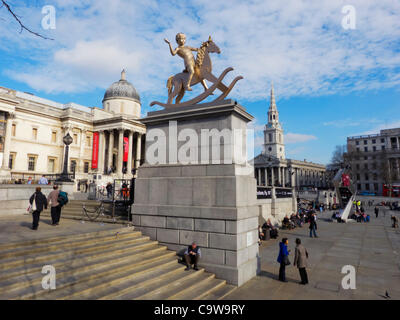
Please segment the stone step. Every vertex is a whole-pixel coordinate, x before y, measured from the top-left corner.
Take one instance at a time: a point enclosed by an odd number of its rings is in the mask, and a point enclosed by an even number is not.
[[[226,280],[216,279],[214,275],[210,275],[207,279],[200,282],[195,282],[191,285],[190,285],[171,296],[168,296],[167,300],[199,300],[205,296],[221,288],[226,285]]]
[[[146,258],[139,262],[138,261],[126,262],[122,264],[109,266],[85,271],[78,270],[68,271],[61,274],[57,274],[56,290],[48,292],[42,289],[41,280],[12,293],[13,299],[62,299],[71,295],[70,299],[75,299],[75,295],[80,295],[95,290],[96,284],[103,287],[110,285],[110,279],[121,282],[126,275],[132,276],[133,274],[137,275],[144,272],[148,272],[154,264],[159,264],[164,265],[177,263],[173,253],[166,251],[162,254]]]
[[[75,278],[87,272],[92,272],[96,270],[105,270],[110,267],[114,268],[114,266],[127,263],[138,266],[147,263],[157,261],[160,259],[168,257],[173,258],[176,253],[166,250],[166,247],[160,246],[154,249],[150,249],[134,252],[128,255],[124,254],[109,260],[109,258],[102,257],[91,263],[84,261],[76,265],[70,265],[66,266],[61,264],[60,269],[55,266],[57,279],[61,279],[64,277],[74,275]],[[13,291],[17,290],[21,290],[28,286],[36,285],[41,283],[43,275],[41,272],[41,267],[32,269],[29,274],[20,274],[12,278],[10,278],[5,281],[0,282],[0,296],[5,293],[9,294]],[[61,284],[57,283],[57,287],[59,288]]]
[[[50,252],[62,249],[66,249],[68,247],[72,247],[77,248],[82,247],[86,245],[95,243],[97,244],[109,241],[126,239],[137,237],[142,235],[137,231],[133,231],[129,233],[126,232],[121,234],[117,233],[114,234],[77,240],[69,240],[50,245],[29,246],[5,251],[0,251],[0,260],[5,259],[10,257],[27,256],[31,255],[35,253],[46,252]]]
[[[215,275],[204,272],[204,269],[199,269],[198,271],[194,272],[183,271],[183,273],[181,277],[167,283],[163,285],[158,286],[151,291],[150,291],[133,299],[137,300],[164,300],[180,291],[193,284],[205,280],[209,278],[215,277]]]
[[[210,293],[201,298],[200,300],[221,300],[228,296],[230,294],[235,290],[238,288],[232,285],[227,284]]]
[[[110,223],[126,225],[128,224],[131,225],[132,223],[128,221],[127,222],[127,217],[120,217],[116,216],[114,221],[111,216],[103,216],[102,218],[90,219],[86,216],[80,215],[62,215],[61,218],[66,219],[78,220],[82,221],[104,223]]]
[[[76,284],[73,287],[73,291],[67,288],[58,292],[56,290],[49,294],[51,295],[46,298],[68,300],[97,299],[102,295],[110,293],[110,290],[119,290],[120,287],[131,281],[143,281],[143,277],[149,277],[153,279],[158,277],[167,270],[175,272],[178,264],[176,259],[167,258],[163,261],[161,261],[156,264],[153,262],[149,264],[136,267],[136,266],[122,270],[118,270],[113,274],[99,278]]]
[[[90,245],[82,248],[76,249],[72,248],[66,251],[60,250],[51,253],[43,254],[31,255],[24,257],[19,257],[15,259],[10,259],[4,260],[0,266],[0,270],[4,271],[8,269],[29,264],[42,262],[46,264],[51,264],[52,259],[56,260],[61,257],[68,257],[72,259],[76,259],[76,256],[80,254],[84,254],[92,252],[98,252],[109,249],[116,248],[121,245],[118,241],[113,241],[108,243],[100,245]],[[140,236],[123,242],[124,246],[128,246],[134,244],[151,244],[151,242],[147,236]]]
[[[80,240],[82,239],[99,237],[110,234],[116,234],[117,232],[121,234],[127,232],[131,232],[135,229],[132,227],[126,227],[124,228],[116,228],[105,230],[93,232],[77,234],[71,235],[72,234],[67,235],[63,235],[52,237],[34,239],[3,244],[0,244],[0,251],[33,245],[39,245],[47,243],[60,243],[70,241],[72,236],[76,240]]]

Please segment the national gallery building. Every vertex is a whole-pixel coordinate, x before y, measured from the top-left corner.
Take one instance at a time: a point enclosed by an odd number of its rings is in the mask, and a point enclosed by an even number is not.
[[[279,120],[279,113],[276,105],[273,86],[272,86],[270,105],[268,113],[268,122],[265,127],[264,132],[264,151],[254,158],[255,176],[258,186],[266,186],[293,187],[297,189],[313,187],[325,188],[329,186],[329,181],[327,180],[326,169],[325,165],[309,162],[290,159],[286,159],[285,154],[284,134],[283,129]]]
[[[75,181],[83,183],[96,179],[100,182],[106,182],[116,178],[131,178],[144,159],[145,125],[139,121],[141,112],[140,96],[132,84],[126,80],[126,72],[122,71],[120,80],[112,84],[105,93],[103,101],[103,108],[82,106],[73,103],[63,104],[40,98],[34,95],[0,87],[0,177],[1,183],[11,183],[19,179],[26,181],[30,176],[35,182],[43,175],[54,175],[63,172],[65,146],[62,138],[69,133],[73,140],[69,148],[69,160],[68,169],[69,173],[75,173]]]

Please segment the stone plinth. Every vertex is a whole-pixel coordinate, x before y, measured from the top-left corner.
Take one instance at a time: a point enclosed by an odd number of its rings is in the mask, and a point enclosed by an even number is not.
[[[256,182],[253,168],[246,163],[246,125],[252,118],[243,107],[231,100],[226,100],[216,104],[206,104],[183,108],[177,108],[149,113],[147,117],[141,121],[147,125],[146,148],[146,163],[139,168],[135,188],[135,203],[132,209],[134,226],[145,234],[174,250],[181,252],[195,240],[201,248],[203,256],[200,265],[220,278],[225,279],[230,283],[239,286],[254,277],[257,271],[258,243],[258,221],[259,211],[256,201]],[[205,133],[208,129],[214,134],[223,133],[225,138],[207,140]],[[155,151],[157,146],[162,146],[166,149]]]

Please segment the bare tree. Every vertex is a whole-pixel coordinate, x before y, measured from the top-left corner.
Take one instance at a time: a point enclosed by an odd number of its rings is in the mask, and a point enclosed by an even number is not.
[[[331,162],[332,165],[339,165],[343,164],[344,160],[344,155],[346,152],[346,145],[337,145],[334,150],[332,155]]]
[[[393,183],[397,178],[397,167],[391,160],[388,156],[387,150],[383,150],[381,153],[381,164],[380,169],[382,178],[387,187],[389,191],[389,197],[393,196],[392,195],[392,191]]]
[[[1,3],[0,9],[4,6],[7,10],[18,23],[20,26],[20,32],[21,34],[23,30],[25,30],[34,35],[47,40],[54,40],[54,39],[46,37],[38,33],[33,31],[24,25],[20,19],[20,17],[14,13],[13,9],[10,6],[5,0],[0,0],[2,4]]]

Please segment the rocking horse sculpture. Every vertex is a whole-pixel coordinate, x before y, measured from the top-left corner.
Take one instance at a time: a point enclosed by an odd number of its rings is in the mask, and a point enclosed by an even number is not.
[[[165,42],[169,44],[172,56],[177,54],[184,59],[186,69],[182,72],[170,77],[167,82],[168,94],[168,99],[167,103],[163,103],[156,101],[151,102],[150,106],[159,105],[165,108],[182,107],[193,105],[198,103],[210,96],[217,88],[223,93],[213,101],[218,101],[222,100],[228,95],[238,81],[244,78],[240,75],[234,79],[229,86],[225,86],[222,82],[226,75],[234,69],[230,67],[224,70],[218,78],[212,74],[212,64],[209,53],[216,53],[220,54],[220,49],[213,41],[210,36],[208,41],[202,43],[200,49],[184,46],[186,39],[185,34],[177,33],[176,40],[179,46],[174,50],[169,41],[165,38]],[[180,103],[186,91],[192,91],[191,86],[198,84],[202,84],[205,91],[198,96],[188,101]],[[211,81],[212,87],[208,88],[205,80]],[[196,61],[191,51],[197,51]],[[175,103],[172,102],[175,97]]]

